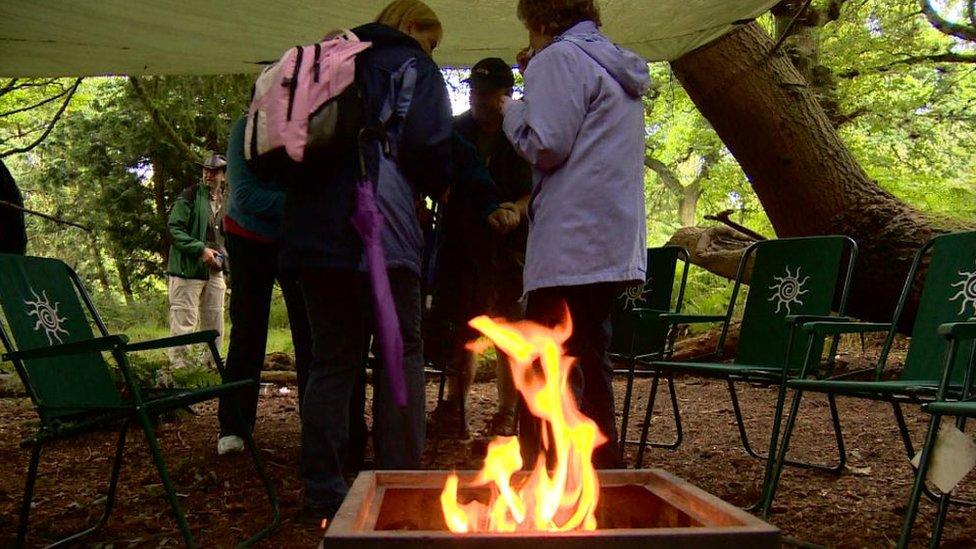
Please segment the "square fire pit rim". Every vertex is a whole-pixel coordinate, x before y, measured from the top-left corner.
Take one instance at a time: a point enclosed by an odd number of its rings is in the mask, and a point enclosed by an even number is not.
[[[638,470],[598,470],[602,487],[640,486],[701,523],[693,527],[622,528],[560,534],[564,537],[606,539],[610,531],[613,538],[624,539],[643,536],[652,531],[656,537],[685,533],[690,529],[702,535],[733,531],[745,534],[778,535],[778,529],[750,514],[659,468]],[[391,530],[376,530],[386,489],[419,489],[424,490],[441,489],[450,471],[364,471],[357,477],[344,502],[325,534],[325,539],[338,537],[353,536],[363,539],[389,537]],[[456,534],[443,530],[395,531],[403,539],[457,538]],[[477,476],[477,471],[456,471],[463,484],[471,481]],[[466,534],[464,539],[496,538],[505,534]],[[532,537],[549,537],[552,533],[516,533],[519,538]]]

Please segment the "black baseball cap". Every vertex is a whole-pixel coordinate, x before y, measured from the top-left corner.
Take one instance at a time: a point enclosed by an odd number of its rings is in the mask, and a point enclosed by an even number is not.
[[[512,67],[501,58],[492,57],[484,59],[476,63],[472,68],[470,77],[463,81],[477,88],[500,89],[513,88],[515,83]]]

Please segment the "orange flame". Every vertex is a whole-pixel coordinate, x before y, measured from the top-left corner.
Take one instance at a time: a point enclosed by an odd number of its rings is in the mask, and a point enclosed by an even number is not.
[[[552,453],[552,470],[548,470],[546,451],[540,451],[533,470],[520,486],[512,486],[512,476],[523,467],[518,439],[514,437],[498,437],[489,444],[483,468],[470,486],[475,487],[491,486],[491,498],[488,505],[475,501],[461,505],[457,501],[458,477],[451,473],[440,496],[447,528],[456,533],[479,532],[553,531],[596,530],[595,514],[599,493],[599,482],[591,461],[594,449],[607,441],[594,422],[580,412],[569,384],[574,359],[563,354],[563,345],[571,334],[572,325],[567,311],[564,323],[552,329],[529,322],[505,323],[482,316],[471,320],[470,325],[486,336],[509,356],[516,387],[523,396],[529,409],[540,421],[545,445]],[[541,366],[541,375],[533,365],[537,361]]]

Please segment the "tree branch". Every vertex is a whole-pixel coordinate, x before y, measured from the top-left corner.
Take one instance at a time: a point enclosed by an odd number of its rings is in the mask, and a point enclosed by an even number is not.
[[[180,136],[166,119],[161,112],[153,103],[139,78],[130,76],[129,81],[137,97],[143,105],[148,113],[153,124],[165,137],[169,141],[189,160],[193,160],[196,157],[192,150]]]
[[[0,118],[1,118],[28,111],[37,108],[54,101],[64,96],[73,90],[67,89],[53,96],[47,98],[33,105],[16,109],[6,112],[0,114]]]
[[[12,90],[13,90],[18,80],[15,78],[11,78],[7,83],[0,87],[0,96],[2,96]]]
[[[655,172],[661,180],[664,186],[670,191],[680,197],[683,195],[684,188],[680,183],[678,179],[672,171],[661,161],[647,154],[644,161],[645,167]]]
[[[944,52],[946,53],[912,56],[900,59],[881,65],[860,70],[852,70],[841,73],[838,76],[842,78],[854,78],[867,73],[881,73],[886,72],[899,65],[915,65],[925,63],[959,63],[963,64],[976,63],[976,54],[963,54],[952,52]]]
[[[976,23],[973,11],[976,11],[973,0],[969,0],[967,10],[972,24],[968,25],[947,20],[933,7],[930,0],[919,0],[920,7],[922,12],[934,28],[945,34],[971,42],[976,42]]]
[[[52,131],[66,110],[70,102],[81,83],[84,78],[77,78],[60,108],[52,119],[47,128],[38,139],[26,147],[15,149],[0,153],[0,159],[16,154],[28,152],[44,141]]]
[[[2,88],[0,88],[0,96],[22,89],[42,87],[50,86],[57,83],[58,79],[55,78],[42,81],[32,80],[27,80],[22,83],[17,79],[13,79]],[[66,89],[62,86],[58,86],[63,90]]]
[[[3,207],[13,209],[52,221],[59,224],[75,227],[92,234],[92,230],[90,227],[55,216],[27,208],[8,201],[0,200],[0,207]]]

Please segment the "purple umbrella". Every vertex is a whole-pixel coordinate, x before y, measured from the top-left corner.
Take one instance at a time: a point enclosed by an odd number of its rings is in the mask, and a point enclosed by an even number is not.
[[[377,206],[372,183],[365,177],[358,183],[355,210],[350,220],[361,237],[364,247],[366,265],[372,290],[372,303],[376,326],[376,337],[379,344],[379,355],[386,371],[396,404],[401,408],[407,407],[407,399],[403,359],[403,345],[399,322],[391,291],[381,237],[384,219]]]

